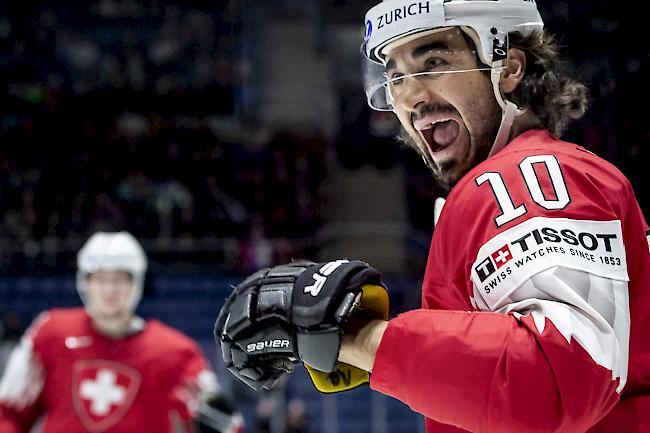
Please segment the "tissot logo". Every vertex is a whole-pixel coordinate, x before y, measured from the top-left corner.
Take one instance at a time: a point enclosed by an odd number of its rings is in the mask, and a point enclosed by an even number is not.
[[[564,218],[534,217],[512,228],[497,234],[480,248],[472,267],[471,277],[475,287],[475,294],[481,296],[486,305],[493,311],[503,306],[512,290],[516,290],[525,281],[535,275],[555,267],[571,269],[620,281],[628,281],[625,249],[620,220],[602,221],[578,220]]]
[[[523,258],[527,261],[538,256],[537,247],[550,243],[558,244],[566,244],[578,248],[569,250],[572,255],[578,255],[582,257],[587,257],[582,251],[586,251],[588,256],[590,252],[598,251],[605,253],[612,253],[613,244],[619,237],[613,233],[593,233],[585,231],[580,232],[566,228],[559,229],[548,227],[542,227],[528,232],[491,253],[475,267],[476,273],[482,283],[495,272],[514,258],[512,250],[518,258],[523,253],[528,255]],[[523,264],[522,260],[517,260],[517,266]],[[539,256],[543,255],[545,251],[540,251]],[[560,251],[564,255],[564,250],[560,247]],[[588,257],[594,260],[592,256]]]
[[[510,261],[513,257],[508,245],[509,244],[504,244],[503,246],[492,253],[476,266],[475,270],[481,282],[483,282],[498,269]]]
[[[496,265],[497,269],[500,268],[512,259],[513,257],[510,250],[508,245],[506,244],[490,255]]]
[[[612,252],[612,241],[617,239],[617,235],[613,233],[601,233],[579,232],[569,229],[562,229],[558,230],[550,227],[542,227],[544,228],[532,230],[509,244],[514,246],[518,246],[522,252],[526,252],[531,248],[546,242],[555,243],[564,243],[573,246],[579,246],[589,251],[593,251],[599,248],[603,248],[605,252]]]
[[[480,263],[475,268],[476,273],[478,276],[481,282],[483,282],[491,275],[497,270],[493,262],[491,257],[488,257]]]

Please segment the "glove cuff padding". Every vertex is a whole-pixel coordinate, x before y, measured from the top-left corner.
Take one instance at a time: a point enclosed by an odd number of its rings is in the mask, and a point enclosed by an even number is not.
[[[388,321],[389,317],[389,297],[386,287],[381,284],[366,284],[362,286],[362,297],[357,311],[362,311],[371,319]]]
[[[344,302],[336,312],[341,314],[339,324],[316,330],[305,330],[298,328],[296,332],[296,346],[298,350],[300,359],[307,365],[318,371],[326,373],[333,373],[340,369],[338,359],[343,332],[342,326],[352,314],[360,314],[364,319],[371,320],[375,319],[388,320],[389,310],[388,293],[382,285],[366,284],[359,289],[359,293],[349,293],[345,295]],[[319,385],[314,382],[316,386],[320,390]],[[326,392],[338,392],[336,391],[322,391]],[[356,378],[359,374],[353,374]]]
[[[369,382],[369,372],[348,364],[341,362],[337,362],[333,371],[328,373],[319,370],[305,363],[304,365],[307,370],[314,385],[318,391],[325,393],[333,393],[345,391],[352,389]],[[367,317],[377,319],[388,320],[389,316],[389,303],[388,294],[384,286],[367,284],[367,285],[362,286],[362,295],[360,304],[357,311],[362,310]]]
[[[352,389],[369,382],[369,373],[366,371],[345,363],[338,363],[333,371],[328,373],[320,371],[306,364],[304,364],[316,389],[321,392],[326,393],[334,393],[346,391]]]

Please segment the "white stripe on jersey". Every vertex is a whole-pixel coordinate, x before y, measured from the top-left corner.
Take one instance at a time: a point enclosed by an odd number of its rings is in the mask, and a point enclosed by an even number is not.
[[[593,221],[562,218],[535,217],[494,236],[482,246],[472,267],[473,297],[479,310],[507,313],[513,312],[515,317],[531,316],[540,335],[544,330],[545,320],[549,319],[568,342],[572,339],[579,343],[596,363],[612,371],[612,377],[621,379],[616,391],[621,391],[626,381],[629,351],[630,318],[626,253],[620,221]]]
[[[434,227],[437,225],[440,215],[444,206],[446,202],[446,198],[438,197],[434,202]]]
[[[18,410],[22,410],[30,406],[35,402],[43,388],[45,378],[43,366],[41,362],[34,354],[33,347],[33,342],[28,334],[21,339],[20,343],[12,352],[8,360],[0,385],[0,402],[6,405],[14,407]]]
[[[513,311],[516,318],[529,315],[533,318],[537,329],[540,334],[544,331],[545,320],[549,319],[568,342],[572,339],[579,343],[589,354],[596,363],[612,371],[612,379],[621,378],[617,390],[620,393],[626,383],[628,362],[630,324],[628,286],[627,282],[593,275],[583,271],[557,266],[538,273],[525,282],[508,296],[507,303],[494,311],[505,314]],[[491,311],[482,298],[475,284],[474,290],[479,310]]]

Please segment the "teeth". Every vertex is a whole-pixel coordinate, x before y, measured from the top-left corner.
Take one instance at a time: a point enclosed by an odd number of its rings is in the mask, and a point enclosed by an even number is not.
[[[436,120],[427,125],[420,129],[421,130],[427,130],[432,128],[438,123],[442,123],[447,121],[450,119],[446,119],[442,120],[442,119],[440,120]]]

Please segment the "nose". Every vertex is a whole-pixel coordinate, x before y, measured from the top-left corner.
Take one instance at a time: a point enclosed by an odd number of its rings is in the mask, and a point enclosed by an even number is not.
[[[420,105],[429,103],[432,99],[432,95],[430,91],[422,77],[415,76],[405,77],[399,89],[394,96],[396,105],[399,105],[404,111],[413,112],[417,111]]]
[[[106,281],[99,285],[99,289],[102,294],[110,296],[120,292],[121,290],[119,286],[112,281]]]

